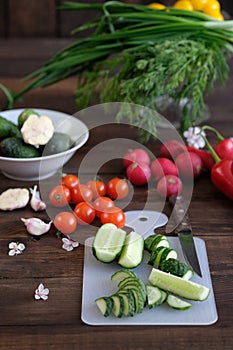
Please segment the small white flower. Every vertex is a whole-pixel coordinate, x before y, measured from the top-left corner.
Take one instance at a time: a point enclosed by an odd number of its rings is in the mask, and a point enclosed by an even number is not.
[[[200,148],[204,148],[205,144],[205,140],[201,137],[206,135],[204,131],[200,131],[202,130],[198,127],[191,127],[183,133],[183,135],[186,139],[187,144],[198,149]]]
[[[62,241],[63,243],[62,248],[68,251],[72,251],[75,248],[79,246],[79,243],[71,240],[67,238],[63,238]]]
[[[34,296],[36,300],[43,299],[43,300],[47,300],[48,298],[49,290],[48,288],[44,288],[44,286],[41,282],[40,284],[36,290],[35,289],[35,294]]]
[[[22,243],[11,242],[8,246],[10,250],[9,249],[8,255],[11,256],[18,255],[22,253],[25,249],[25,245]]]

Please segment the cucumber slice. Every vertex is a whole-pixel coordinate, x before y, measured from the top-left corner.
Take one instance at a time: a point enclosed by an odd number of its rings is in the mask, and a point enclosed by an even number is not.
[[[132,288],[131,291],[133,295],[135,304],[135,309],[136,313],[142,313],[142,310],[143,312],[145,302],[143,297],[140,291],[140,290]]]
[[[128,270],[126,269],[124,270],[120,270],[116,272],[111,276],[111,280],[115,281],[118,284],[125,279],[129,277],[137,278],[137,276],[132,270]]]
[[[104,263],[109,263],[113,261],[118,258],[122,250],[125,240],[126,236],[126,232],[123,230],[116,227],[118,226],[108,223],[101,226],[98,230],[96,234],[94,239],[92,248],[93,254],[96,258],[98,260]]]
[[[192,304],[185,301],[175,296],[170,294],[168,296],[166,301],[169,306],[175,309],[180,310],[186,310],[192,307]]]
[[[144,245],[144,240],[142,236],[133,231],[126,236],[124,245],[121,253],[118,262],[119,265],[125,268],[134,268],[138,266],[141,262],[143,257]]]
[[[108,317],[112,311],[113,305],[113,300],[109,297],[101,297],[95,300],[96,304],[103,316]]]
[[[122,296],[120,295],[115,294],[110,297],[112,299],[113,303],[112,311],[115,316],[119,318],[122,317],[124,309],[124,300]]]
[[[144,305],[146,302],[146,293],[145,284],[144,286],[143,282],[138,281],[134,280],[136,281],[129,281],[118,287],[120,291],[125,290],[135,290],[139,291],[143,299]]]
[[[209,288],[199,284],[182,278],[171,274],[166,272],[161,271],[155,268],[153,268],[149,276],[149,283],[171,293],[184,298],[192,300],[197,300],[202,301],[208,298],[210,292]]]
[[[150,285],[146,285],[147,297],[147,301],[149,309],[154,308],[156,306],[161,304],[162,296],[162,291],[157,287]]]
[[[177,259],[178,255],[176,251],[173,249],[169,248],[165,248],[162,253],[160,257],[160,259],[158,265],[160,265],[163,261],[171,258],[173,259]]]
[[[190,268],[190,267],[176,259],[172,258],[169,258],[169,259],[162,261],[159,265],[159,269],[165,272],[167,272],[180,277],[187,280],[193,277],[193,272]]]
[[[147,251],[152,252],[152,250],[156,249],[157,247],[162,246],[169,247],[169,242],[166,236],[164,235],[158,234],[154,234],[156,235],[151,235],[146,238],[144,242],[145,248]]]
[[[151,253],[148,263],[149,264],[155,267],[159,267],[160,263],[165,260],[171,258],[176,259],[177,257],[177,252],[174,250],[173,249],[161,246],[159,247],[158,247],[154,250]]]
[[[162,297],[160,303],[161,304],[163,304],[166,300],[168,295],[165,291],[161,290]]]
[[[121,296],[123,298],[124,302],[124,306],[123,313],[125,316],[129,316],[131,317],[135,315],[136,311],[135,302],[133,294],[131,290],[124,290],[117,292],[117,295]]]

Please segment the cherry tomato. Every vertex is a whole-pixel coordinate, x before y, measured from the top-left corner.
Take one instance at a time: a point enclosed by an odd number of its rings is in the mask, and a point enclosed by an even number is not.
[[[57,185],[59,186],[55,186],[50,192],[49,195],[49,199],[52,205],[59,208],[66,206],[70,202],[71,198],[71,195],[70,190],[68,187],[61,185]]]
[[[128,194],[129,188],[128,184],[125,180],[118,178],[114,178],[110,180],[107,185],[107,194],[113,199],[121,199],[125,198]]]
[[[95,218],[95,209],[89,203],[85,202],[81,202],[77,204],[74,209],[74,212],[77,218],[77,222],[82,225],[86,225],[92,223]]]
[[[99,180],[92,180],[87,183],[87,185],[92,191],[94,199],[100,196],[104,196],[106,193],[107,188],[104,182]]]
[[[59,212],[55,217],[53,222],[55,227],[61,232],[66,235],[67,235],[75,231],[77,224],[77,220],[74,214],[70,212]]]
[[[71,189],[77,186],[78,184],[79,186],[79,179],[76,175],[72,174],[68,174],[64,176],[61,179],[61,184],[69,188],[70,189]]]
[[[100,219],[102,224],[110,223],[114,224],[119,228],[123,228],[126,220],[125,215],[122,209],[117,207],[116,207],[108,209],[106,212],[105,212],[100,215]]]
[[[79,184],[71,190],[71,200],[76,204],[80,202],[89,202],[93,199],[93,195],[92,191],[87,185],[83,184]]]
[[[93,203],[93,206],[96,212],[96,216],[99,217],[100,217],[101,214],[109,209],[114,207],[114,203],[110,198],[103,196],[102,197],[98,197]]]

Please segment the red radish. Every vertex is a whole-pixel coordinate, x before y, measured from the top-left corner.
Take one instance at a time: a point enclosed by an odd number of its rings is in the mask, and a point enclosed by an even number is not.
[[[203,169],[203,162],[200,156],[193,152],[183,152],[176,158],[175,163],[177,166],[179,172],[179,176],[182,177],[190,178],[192,177],[197,178],[202,173]]]
[[[151,172],[150,168],[148,164],[144,163],[136,164],[138,163],[132,163],[127,167],[126,172],[127,177],[131,182],[133,184],[138,186],[146,184],[149,182],[151,176]]]
[[[181,193],[183,186],[182,182],[179,177],[178,177],[174,175],[165,175],[167,176],[163,176],[159,181],[156,188],[158,193],[161,197],[168,198],[173,195],[178,195]]]
[[[170,159],[162,157],[159,157],[152,162],[151,167],[151,171],[155,179],[158,180],[163,176],[166,175],[173,175],[178,176],[178,171],[177,167]]]
[[[130,150],[124,155],[123,160],[123,164],[126,169],[130,164],[135,163],[145,163],[149,165],[150,163],[150,159],[148,154],[145,150],[138,148],[139,149]]]
[[[162,145],[160,149],[160,156],[162,157],[174,159],[181,153],[185,151],[186,149],[185,145],[180,142],[177,140],[169,140]]]

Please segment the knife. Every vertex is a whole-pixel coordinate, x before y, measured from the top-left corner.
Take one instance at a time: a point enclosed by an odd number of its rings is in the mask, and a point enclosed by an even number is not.
[[[202,277],[202,275],[197,255],[196,250],[195,244],[192,232],[191,224],[187,210],[187,206],[186,206],[183,198],[180,194],[179,196],[172,196],[168,199],[173,208],[174,212],[174,218],[177,226],[176,227],[175,232],[178,236],[186,262],[188,263],[195,273]]]

